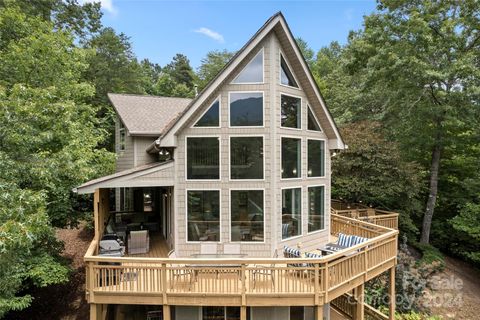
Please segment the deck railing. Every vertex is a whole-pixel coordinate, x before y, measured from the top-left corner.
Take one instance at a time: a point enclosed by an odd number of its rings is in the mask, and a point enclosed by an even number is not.
[[[95,256],[96,242],[92,243],[85,257],[87,272],[87,297],[90,302],[103,303],[127,303],[132,297],[141,298],[143,303],[190,305],[201,305],[220,296],[229,305],[263,305],[267,298],[269,305],[284,305],[287,298],[290,303],[297,297],[300,305],[321,305],[330,301],[388,269],[394,266],[397,252],[397,231],[373,224],[337,215],[332,215],[331,229],[334,236],[340,232],[371,238],[365,242],[333,254],[316,259],[287,259],[283,258],[273,259],[244,258],[240,259],[130,258],[118,258]]]
[[[371,208],[349,209],[341,210],[337,210],[332,208],[331,211],[334,214],[356,219],[363,221],[368,222],[389,228],[394,229],[398,229],[398,218],[399,214],[395,212],[388,211]]]
[[[351,294],[345,293],[347,294],[342,295],[331,301],[331,306],[346,319],[355,319],[355,307],[357,302]],[[368,304],[364,303],[364,320],[388,320],[389,317]]]

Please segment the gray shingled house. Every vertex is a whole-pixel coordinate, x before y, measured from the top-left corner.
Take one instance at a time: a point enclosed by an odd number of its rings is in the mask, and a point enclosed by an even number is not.
[[[362,292],[365,281],[394,266],[396,253],[396,234],[389,229],[330,215],[330,157],[334,150],[344,149],[345,145],[282,14],[278,13],[269,19],[195,99],[115,94],[108,94],[117,115],[115,137],[117,158],[116,173],[87,182],[76,189],[79,194],[94,193],[95,237],[85,257],[87,268],[87,298],[91,307],[91,319],[128,319],[140,314],[147,319],[317,319],[330,317],[330,302],[354,290],[354,297]],[[335,244],[340,234],[354,235],[359,242],[335,252],[321,250],[329,243]],[[353,309],[357,320],[363,313],[364,301],[357,301]]]

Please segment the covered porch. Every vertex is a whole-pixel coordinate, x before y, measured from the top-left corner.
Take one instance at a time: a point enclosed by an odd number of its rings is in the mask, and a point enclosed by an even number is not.
[[[97,254],[115,257],[150,257],[165,258],[174,244],[174,236],[173,201],[174,189],[173,160],[145,165],[120,172],[87,182],[74,190],[80,194],[93,194],[95,231],[94,240],[98,242]]]

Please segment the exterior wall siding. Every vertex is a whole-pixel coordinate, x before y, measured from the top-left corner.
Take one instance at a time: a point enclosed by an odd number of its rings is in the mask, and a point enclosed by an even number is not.
[[[221,194],[220,213],[220,240],[216,245],[218,254],[224,252],[224,244],[239,244],[241,253],[253,257],[271,257],[276,249],[281,256],[282,245],[298,246],[305,250],[317,248],[329,241],[330,184],[330,154],[328,148],[328,140],[323,132],[306,131],[307,117],[307,97],[301,89],[291,88],[279,84],[280,70],[279,42],[273,33],[254,50],[218,90],[216,90],[206,102],[186,124],[177,137],[177,147],[175,161],[176,180],[175,193],[176,214],[175,219],[177,232],[175,249],[178,257],[186,257],[199,252],[203,243],[186,242],[186,189],[220,189]],[[264,189],[265,206],[264,208],[265,222],[264,230],[265,242],[230,242],[230,189],[242,189]],[[233,181],[229,179],[229,135],[264,135],[264,181]],[[220,181],[186,181],[185,171],[186,153],[185,139],[189,136],[220,136]],[[264,101],[264,128],[229,128],[228,113],[229,93],[233,91],[263,91]],[[281,219],[282,206],[281,188],[295,186],[302,187],[302,236],[281,241]],[[302,138],[302,179],[281,180],[281,139],[283,135]],[[307,187],[313,185],[325,185],[325,229],[307,235],[308,222],[307,211]],[[280,97],[281,93],[302,97],[302,130],[293,130],[280,127]],[[324,178],[307,178],[307,146],[306,142],[308,137],[325,140],[325,170],[326,174]],[[230,83],[249,61],[257,54],[262,46],[264,50],[264,84],[232,84]],[[221,128],[191,128],[198,119],[218,96],[220,96],[221,116]]]

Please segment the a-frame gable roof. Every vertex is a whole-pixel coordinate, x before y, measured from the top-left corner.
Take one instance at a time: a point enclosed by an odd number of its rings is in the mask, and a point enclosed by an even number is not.
[[[312,110],[316,113],[317,117],[329,140],[329,147],[332,149],[344,149],[345,146],[338,129],[330,113],[327,108],[319,89],[282,13],[278,12],[266,21],[266,22],[254,35],[232,58],[217,75],[199,94],[185,109],[176,121],[170,123],[164,130],[155,144],[161,146],[176,146],[176,135],[185,125],[188,120],[193,116],[195,112],[225,81],[228,77],[256,46],[272,32],[274,32],[278,38],[282,47],[285,58],[289,61],[298,80],[300,85],[305,92],[309,100]]]

